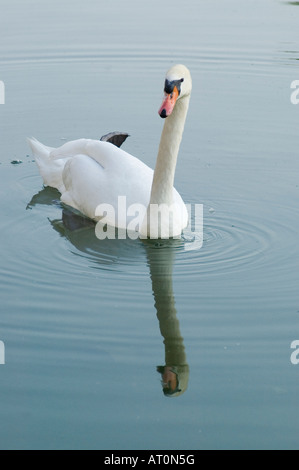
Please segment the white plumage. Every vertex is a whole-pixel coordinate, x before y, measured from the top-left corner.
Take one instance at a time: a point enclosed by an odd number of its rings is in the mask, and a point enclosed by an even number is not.
[[[182,81],[180,93],[175,104],[169,102],[174,96],[170,93],[165,93],[164,107],[160,112],[161,116],[169,110],[169,115],[166,119],[161,139],[155,172],[141,161],[128,153],[109,142],[86,139],[81,139],[69,142],[56,149],[44,145],[33,138],[28,140],[45,184],[60,190],[62,202],[78,210],[86,216],[97,221],[97,209],[100,204],[109,204],[115,209],[115,218],[105,222],[111,225],[126,228],[132,219],[125,211],[118,212],[118,204],[119,196],[125,197],[127,207],[137,204],[145,207],[144,220],[139,229],[141,235],[148,236],[159,233],[159,238],[167,238],[179,235],[189,222],[186,208],[180,195],[173,187],[173,183],[177,157],[181,140],[191,92],[191,79],[189,71],[183,66],[179,65],[172,68],[166,76],[166,81],[173,84]],[[149,210],[150,204],[175,205],[175,212],[171,222],[163,218],[163,213],[156,222],[149,221]]]

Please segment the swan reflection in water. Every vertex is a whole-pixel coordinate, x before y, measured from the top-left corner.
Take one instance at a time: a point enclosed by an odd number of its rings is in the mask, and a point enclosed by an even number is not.
[[[189,377],[189,368],[186,357],[184,341],[180,331],[180,326],[175,305],[172,276],[173,272],[173,265],[176,251],[182,243],[180,240],[162,240],[158,241],[148,240],[100,240],[96,238],[94,222],[62,206],[62,219],[50,221],[54,229],[70,241],[75,248],[88,257],[92,256],[95,262],[105,265],[119,262],[123,255],[128,261],[132,254],[144,257],[144,249],[146,253],[147,263],[149,267],[155,306],[161,334],[164,340],[165,352],[165,365],[158,366],[157,370],[161,375],[161,381],[164,395],[170,397],[176,397],[181,395],[187,390]],[[28,205],[28,209],[38,204],[52,205],[56,203],[60,205],[58,192],[50,188],[45,188],[33,197]],[[141,249],[136,250],[136,243],[140,245]]]
[[[173,264],[177,245],[181,243],[179,240],[165,240],[157,242],[148,240],[143,242],[146,248],[146,252],[152,285],[153,294],[155,301],[155,306],[161,334],[164,339],[165,353],[165,366],[157,366],[157,371],[162,375],[162,381],[163,391],[165,395],[174,397],[182,394],[187,390],[189,375],[189,368],[186,357],[184,341],[180,331],[180,326],[175,305],[172,276],[173,270]]]

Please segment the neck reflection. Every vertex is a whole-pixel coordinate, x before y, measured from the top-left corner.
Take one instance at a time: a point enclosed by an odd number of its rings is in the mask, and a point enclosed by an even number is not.
[[[157,371],[161,374],[163,393],[169,397],[176,397],[181,395],[187,390],[189,377],[189,367],[187,362],[184,341],[181,334],[179,321],[177,317],[173,287],[173,266],[175,258],[176,249],[180,244],[180,240],[168,240],[158,241],[142,240],[146,255],[152,283],[152,288],[159,325],[165,348],[165,364],[157,367]],[[121,256],[124,240],[113,240],[99,241],[95,235],[95,224],[91,221],[70,210],[63,208],[62,219],[50,221],[54,229],[69,240],[75,248],[89,256],[91,248],[99,263],[109,263],[106,255],[102,260],[101,253],[110,254],[113,261]],[[50,188],[46,188],[32,198],[27,208],[30,209],[39,204],[51,205],[56,204],[61,207],[59,201],[57,191]],[[132,250],[139,241],[133,241]]]
[[[161,334],[164,340],[165,352],[165,366],[157,366],[157,371],[161,374],[163,393],[169,397],[176,397],[183,394],[187,390],[189,377],[189,367],[187,361],[184,340],[181,334],[179,321],[177,317],[173,287],[173,267],[175,256],[176,247],[179,242],[176,240],[168,240],[154,243],[146,240],[147,256],[152,284],[153,295],[155,300],[155,306]]]

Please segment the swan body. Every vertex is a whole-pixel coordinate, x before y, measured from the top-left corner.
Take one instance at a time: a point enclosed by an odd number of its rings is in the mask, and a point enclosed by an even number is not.
[[[166,118],[161,138],[155,171],[133,156],[109,142],[87,139],[80,139],[66,143],[58,148],[47,147],[33,138],[28,140],[45,185],[56,188],[61,194],[61,202],[78,210],[86,216],[94,220],[101,220],[104,213],[98,210],[102,205],[112,207],[113,211],[105,211],[105,223],[120,228],[127,228],[139,209],[139,224],[137,229],[141,236],[153,238],[170,238],[179,236],[188,223],[188,213],[182,198],[173,186],[176,163],[188,108],[191,89],[191,75],[186,67],[179,65],[174,67],[167,73],[165,83],[165,97],[159,113],[161,117]],[[159,215],[154,217],[152,207],[159,207]],[[126,204],[126,211],[119,203],[121,197]],[[171,216],[168,215],[171,208]]]

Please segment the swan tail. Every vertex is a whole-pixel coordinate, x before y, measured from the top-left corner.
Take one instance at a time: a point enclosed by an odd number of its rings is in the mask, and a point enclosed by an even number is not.
[[[33,154],[40,173],[43,179],[45,186],[49,186],[58,189],[61,193],[65,190],[62,177],[63,171],[66,161],[67,160],[53,160],[51,157],[51,153],[54,149],[46,146],[34,138],[27,138],[27,141],[31,149]]]
[[[34,156],[46,159],[49,156],[51,149],[43,144],[33,137],[31,138],[27,138],[27,142],[29,145],[31,149]]]

